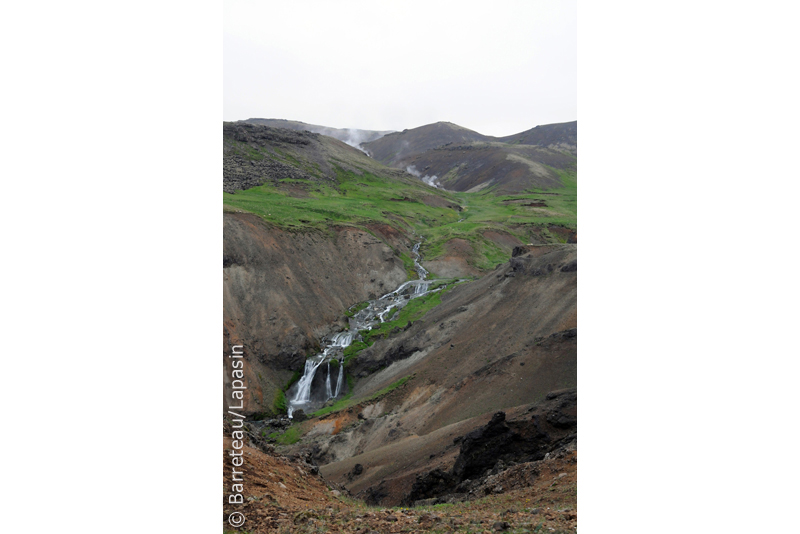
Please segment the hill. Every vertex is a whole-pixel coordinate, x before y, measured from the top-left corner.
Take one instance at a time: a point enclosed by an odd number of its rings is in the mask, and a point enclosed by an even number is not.
[[[380,162],[396,168],[405,169],[428,182],[451,191],[472,192],[488,188],[498,194],[518,194],[526,191],[557,189],[566,186],[568,180],[574,181],[577,173],[577,121],[568,123],[539,126],[528,131],[501,138],[486,136],[451,123],[441,122],[387,135],[363,145],[369,154]]]
[[[350,128],[336,128],[325,126],[304,123],[299,121],[295,121],[280,119],[271,119],[251,118],[241,122],[277,128],[283,128],[300,131],[308,131],[332,137],[358,149],[364,143],[373,141],[385,135],[393,132],[392,130],[382,131],[366,130]]]
[[[410,493],[416,477],[437,469],[452,469],[457,456],[452,439],[486,424],[492,412],[523,406],[528,408],[546,400],[550,392],[577,386],[577,250],[575,244],[522,248],[515,257],[478,281],[459,285],[441,298],[442,302],[408,328],[361,350],[347,368],[356,380],[350,399],[333,407],[334,411],[298,424],[298,433],[304,437],[292,450],[306,450],[322,467],[322,474],[363,497],[373,495],[374,504],[396,505]],[[364,474],[356,479],[347,476],[356,464],[364,465]]]
[[[566,150],[577,157],[577,120],[572,122],[560,123],[538,126],[524,132],[496,139],[504,143],[513,144],[534,145],[559,150]]]
[[[576,180],[574,172],[534,161],[554,154],[574,158],[566,149],[472,139],[466,152],[479,153],[484,145],[553,170],[558,180],[545,188],[504,195],[499,183],[471,192],[446,191],[429,185],[402,169],[389,167],[335,138],[311,132],[239,122],[223,123],[223,355],[225,400],[233,397],[233,346],[242,346],[246,392],[242,395],[247,447],[245,462],[248,532],[308,530],[362,532],[367,528],[428,532],[443,528],[485,530],[487,520],[494,530],[574,529],[576,520],[577,282]],[[321,351],[353,326],[354,315],[418,275],[412,257],[418,248],[431,280],[429,293],[397,293],[401,308],[355,331],[354,341],[307,382],[325,397],[306,414],[298,409],[293,420],[285,418],[287,402]],[[336,369],[344,390],[324,393]],[[465,162],[465,154],[438,146],[416,155],[453,152]],[[381,510],[377,506],[414,506],[413,510]],[[488,155],[473,161],[492,161]]]
[[[410,157],[447,144],[466,144],[476,141],[490,141],[491,138],[449,122],[438,122],[416,128],[388,134],[374,141],[367,142],[364,146],[373,158],[387,165],[404,169],[404,162]]]
[[[532,190],[548,190],[562,188],[565,184],[560,173],[575,175],[575,158],[563,152],[539,146],[476,142],[466,145],[446,145],[429,150],[417,155],[406,158],[401,162],[429,176],[436,176],[435,182],[445,189],[455,191],[474,192],[487,189],[497,194],[516,194]]]
[[[562,186],[542,194],[534,192],[511,195],[457,193],[431,187],[402,170],[388,167],[345,144],[328,136],[242,123],[223,123],[223,184],[225,209],[230,212],[249,212],[279,229],[325,231],[334,224],[367,230],[376,225],[383,225],[410,241],[413,236],[423,242],[421,251],[435,273],[457,276],[478,274],[508,259],[513,246],[528,243],[562,243],[575,240],[576,208],[574,175],[564,172],[549,183]],[[510,147],[522,154],[525,149]]]

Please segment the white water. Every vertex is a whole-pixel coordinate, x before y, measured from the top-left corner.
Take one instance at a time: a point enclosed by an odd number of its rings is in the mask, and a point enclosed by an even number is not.
[[[422,242],[418,242],[413,246],[412,252],[414,255],[414,261],[415,267],[420,279],[424,281],[428,274],[428,271],[418,262],[421,258],[419,252],[419,248]]]
[[[420,263],[419,247],[421,243],[416,243],[412,250],[415,268],[420,279],[405,282],[395,290],[369,302],[367,307],[355,314],[350,320],[349,329],[334,335],[324,344],[322,352],[307,359],[302,377],[287,392],[289,418],[296,409],[302,409],[306,412],[318,409],[328,400],[339,397],[342,392],[342,385],[344,377],[344,361],[343,350],[360,337],[359,331],[378,327],[389,319],[412,299],[438,290],[429,291],[431,282],[426,280],[429,273]],[[324,396],[313,392],[312,387],[316,373],[322,364],[327,362]],[[333,358],[339,362],[339,370],[335,388],[332,386],[330,362]]]
[[[333,397],[334,396],[332,392],[331,384],[330,369],[330,361],[329,359],[327,366],[326,392],[327,396],[329,399]]]
[[[344,365],[340,365],[339,368],[339,373],[335,392],[333,396],[338,397],[341,390],[341,387],[343,376]]]

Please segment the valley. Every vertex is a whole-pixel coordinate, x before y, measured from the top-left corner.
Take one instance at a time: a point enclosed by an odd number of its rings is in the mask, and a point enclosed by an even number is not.
[[[446,122],[396,133],[373,132],[355,146],[331,136],[300,129],[275,128],[252,120],[223,124],[223,359],[226,371],[224,402],[230,399],[230,356],[233,346],[244,346],[248,389],[244,399],[250,480],[259,480],[249,491],[253,532],[317,532],[322,525],[331,532],[470,531],[555,529],[574,532],[576,517],[577,409],[577,187],[575,122],[539,127],[505,138],[489,138]],[[268,471],[281,472],[316,497],[304,500],[284,477],[277,487]],[[422,180],[435,171],[439,182]]]

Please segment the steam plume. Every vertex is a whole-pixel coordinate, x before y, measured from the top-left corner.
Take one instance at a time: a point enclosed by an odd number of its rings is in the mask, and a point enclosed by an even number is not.
[[[440,184],[436,175],[431,176],[427,175],[423,176],[416,168],[416,167],[412,165],[406,167],[406,171],[414,176],[418,178],[428,185],[437,188],[442,188],[441,184]]]

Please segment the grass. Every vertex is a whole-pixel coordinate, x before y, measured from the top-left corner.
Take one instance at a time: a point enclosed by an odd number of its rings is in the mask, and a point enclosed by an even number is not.
[[[364,399],[368,402],[371,401],[376,400],[381,397],[400,387],[414,377],[413,374],[402,378],[393,383],[386,387],[380,390],[367,399]]]
[[[478,269],[487,270],[509,259],[509,255],[483,234],[489,231],[505,232],[526,243],[530,234],[525,227],[536,226],[543,228],[554,225],[577,229],[577,172],[551,168],[562,180],[563,186],[556,189],[531,189],[517,195],[498,195],[490,188],[474,193],[458,193],[435,190],[412,180],[390,179],[367,173],[359,174],[338,169],[336,183],[296,180],[291,180],[293,187],[301,187],[307,191],[309,197],[299,198],[290,195],[283,183],[271,183],[232,194],[223,193],[224,210],[251,212],[271,224],[288,230],[303,231],[315,230],[328,232],[331,226],[353,226],[366,230],[368,224],[381,223],[397,228],[407,235],[414,232],[422,237],[421,254],[429,262],[447,254],[447,243],[455,239],[464,239],[472,248],[469,262]],[[238,150],[254,158],[258,154],[309,171],[307,164],[282,151],[258,150],[236,145]],[[432,194],[464,208],[461,212],[448,208],[427,206],[422,200]],[[417,279],[412,258],[406,253],[400,253],[408,278]],[[511,202],[520,200],[543,201],[548,207],[533,207]]]
[[[348,317],[352,317],[362,310],[366,308],[369,304],[369,302],[363,302],[356,305],[345,311],[345,315]]]
[[[360,176],[354,173],[339,170],[337,174],[337,186],[308,181],[302,184],[309,194],[307,198],[296,198],[289,195],[287,191],[279,185],[267,184],[233,194],[223,193],[223,204],[226,209],[237,209],[250,212],[277,226],[292,229],[325,229],[332,224],[360,226],[375,222],[397,225],[398,219],[407,227],[421,229],[457,220],[458,214],[452,209],[427,206],[419,200],[432,192],[422,184],[407,183],[403,181],[391,180],[366,173]],[[409,197],[412,201],[398,201]]]
[[[310,414],[311,417],[318,417],[330,413],[341,410],[349,406],[353,392],[354,378],[347,373],[346,378],[348,393],[331,406],[325,407]]]
[[[273,403],[273,409],[276,414],[282,414],[287,412],[287,404],[285,395],[283,390],[278,389],[276,392]]]
[[[434,307],[441,303],[441,296],[459,283],[455,278],[434,281],[429,288],[433,290],[441,287],[442,291],[411,299],[407,305],[401,309],[396,319],[382,323],[379,329],[373,330],[364,330],[360,331],[363,341],[355,341],[343,351],[345,368],[349,366],[352,360],[363,350],[372,346],[377,339],[387,337],[396,330],[401,330],[423,316]]]
[[[395,319],[382,323],[379,328],[367,331],[362,337],[364,342],[370,347],[375,340],[381,338],[386,338],[395,330],[401,330],[410,324],[424,316],[427,312],[441,303],[441,295],[453,287],[452,285],[440,291],[411,299],[396,315]]]
[[[347,395],[332,405],[313,412],[310,417],[319,417],[331,413],[340,411],[360,402],[372,402],[400,387],[415,376],[412,375],[404,377],[384,388],[367,398],[352,399],[352,377],[347,374],[348,386],[349,391]]]
[[[299,370],[295,370],[293,374],[289,381],[286,384],[283,389],[284,392],[288,390],[291,386],[301,378],[302,374],[303,373]]]
[[[360,341],[355,341],[343,351],[344,359],[344,364],[346,368],[347,368],[351,360],[360,352],[366,348],[370,347],[375,341],[371,341],[367,343]]]
[[[302,438],[302,433],[298,425],[291,425],[286,431],[282,433],[276,432],[271,433],[268,437],[275,439],[279,444],[286,445],[290,445],[298,442]]]
[[[529,235],[524,227],[537,226],[545,230],[549,226],[562,226],[573,230],[577,228],[577,178],[574,172],[551,169],[558,174],[564,184],[562,188],[548,190],[534,189],[515,195],[497,195],[489,189],[476,193],[454,193],[464,209],[458,222],[439,225],[422,233],[426,238],[421,247],[421,251],[426,260],[432,260],[446,253],[446,244],[454,239],[461,239],[469,243],[473,250],[471,263],[476,267],[483,270],[494,268],[497,263],[508,261],[509,255],[483,234],[490,231],[506,232],[526,243]],[[535,208],[512,202],[521,200],[542,201],[547,204],[547,208]],[[554,236],[552,241],[559,242]]]
[[[398,255],[403,262],[404,268],[407,274],[408,280],[414,280],[419,278],[413,259],[411,258],[409,254],[403,252]]]

